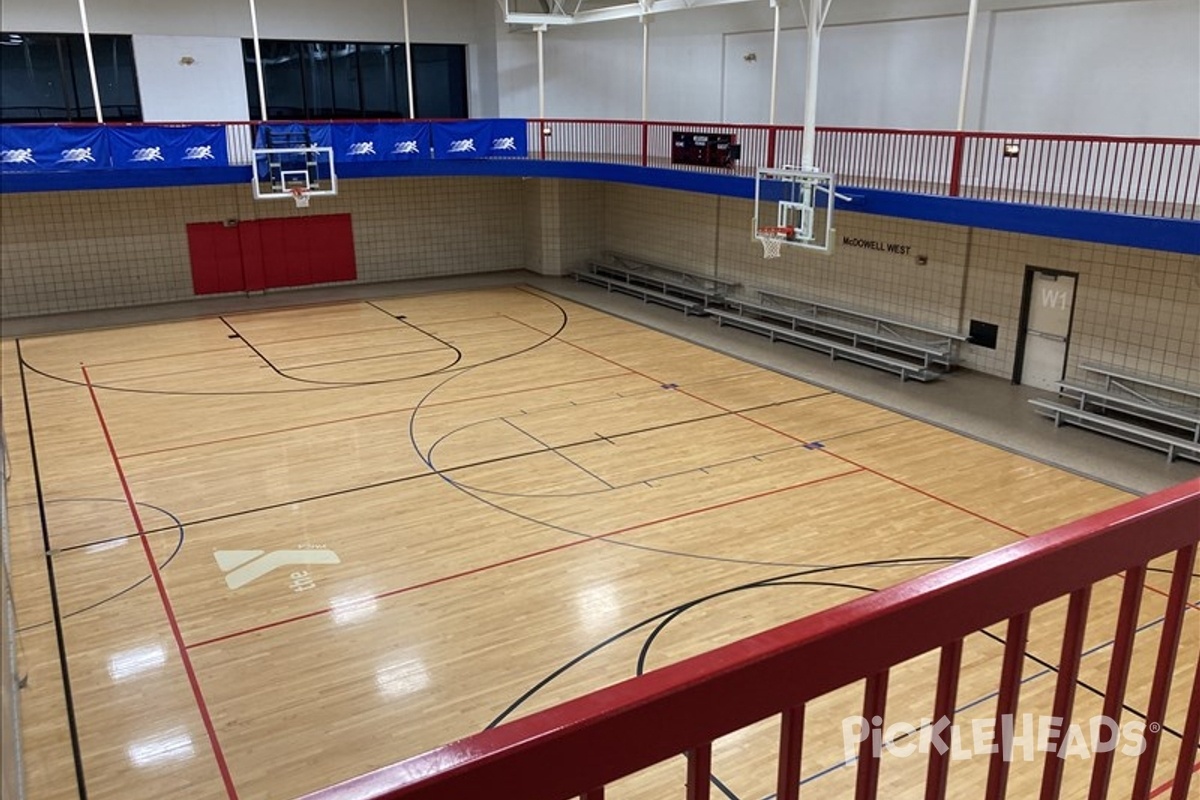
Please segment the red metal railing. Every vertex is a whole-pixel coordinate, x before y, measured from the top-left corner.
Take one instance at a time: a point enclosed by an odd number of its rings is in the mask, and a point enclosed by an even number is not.
[[[560,800],[570,797],[598,800],[611,782],[682,753],[688,755],[687,798],[708,798],[713,740],[780,714],[777,797],[788,800],[799,797],[806,704],[832,691],[866,680],[862,714],[875,732],[887,711],[889,675],[893,668],[921,654],[940,652],[936,697],[930,698],[936,717],[953,721],[966,637],[1002,622],[1007,624],[995,717],[998,731],[1003,716],[1018,711],[1032,610],[1054,600],[1068,600],[1052,708],[1062,724],[1047,740],[1060,745],[1076,710],[1074,699],[1094,586],[1114,576],[1124,577],[1103,701],[1104,716],[1121,719],[1142,598],[1154,593],[1167,596],[1146,714],[1145,750],[1137,757],[1134,797],[1186,800],[1200,764],[1200,664],[1194,667],[1179,734],[1179,755],[1164,768],[1158,755],[1186,612],[1199,613],[1188,601],[1200,538],[1200,479],[1088,518],[515,721],[309,796],[311,800],[432,800],[499,796],[535,800]],[[881,756],[868,737],[858,755],[855,797],[859,800],[878,797]],[[1009,776],[1009,755],[1002,746],[989,760],[985,787],[970,797],[1004,798]],[[925,799],[946,798],[948,755],[934,748],[927,763]],[[1064,758],[1045,757],[1040,778],[1040,800],[1059,799],[1063,783]],[[1092,763],[1089,798],[1104,798],[1113,770],[1113,752],[1098,752]],[[1146,583],[1150,561],[1171,556],[1169,589]]]
[[[991,133],[819,127],[814,156],[819,169],[836,174],[840,185],[1179,219],[1200,219],[1200,139]],[[670,163],[671,132],[677,130],[735,134],[742,149],[740,165],[731,169],[734,174],[750,175],[757,166],[775,167],[801,164],[802,127],[683,122],[554,119],[530,121],[531,157],[729,173],[729,169]]]
[[[1185,220],[1200,220],[1200,138],[1165,138],[819,127],[815,147],[816,167],[836,175],[839,184],[845,186]],[[666,168],[750,176],[756,168],[801,164],[802,127],[692,122],[565,119],[528,120],[529,158]],[[741,159],[732,169],[671,163],[671,134],[675,130],[733,134],[741,146]],[[231,166],[250,165],[255,122],[225,122]],[[351,124],[363,120],[340,120],[332,124]]]

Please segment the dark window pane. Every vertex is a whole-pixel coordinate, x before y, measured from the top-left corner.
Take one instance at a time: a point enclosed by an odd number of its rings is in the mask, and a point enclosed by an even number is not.
[[[467,110],[465,45],[443,45],[413,44],[412,53],[417,116],[423,118],[464,118],[468,116]]]
[[[405,46],[398,43],[337,43],[260,40],[269,118],[274,119],[405,118],[409,115]],[[466,49],[463,45],[413,45],[412,52],[417,116],[429,118],[467,118]],[[252,40],[242,41],[246,64],[246,83],[251,116],[259,119],[260,110]]]
[[[302,66],[302,43],[282,41],[262,41],[260,45],[262,53],[262,62],[269,117],[276,119],[303,119],[309,117]],[[257,83],[254,88],[257,94]]]
[[[359,85],[359,46],[352,43],[333,43],[329,51],[332,76],[333,100],[333,118],[349,118],[362,116],[362,104]]]
[[[92,39],[93,53],[105,121],[138,121],[142,120],[134,63],[131,36],[94,35]]]
[[[363,115],[368,118],[393,118],[407,115],[407,92],[403,76],[403,49],[392,44],[361,44],[359,48],[359,57],[363,103]],[[395,71],[397,59],[400,63],[400,72]]]
[[[261,105],[257,82],[257,73],[255,65],[255,54],[252,39],[243,39],[243,59],[250,118],[254,120],[261,119]]]
[[[64,35],[64,52],[67,58],[68,73],[71,77],[74,92],[77,99],[77,116],[83,120],[95,120],[96,116],[95,105],[91,86],[91,82],[83,36],[79,35]]]
[[[59,53],[59,44],[57,36],[40,34],[0,34],[0,118],[12,122],[47,120],[59,121],[68,119],[74,101]]]
[[[63,121],[94,120],[96,116],[84,37],[80,34],[22,34],[2,33],[0,37],[0,116],[9,121]],[[96,35],[92,37],[95,66],[106,121],[140,121],[142,117],[130,36]]]
[[[306,97],[308,105],[309,117],[326,119],[334,117],[332,74],[332,46],[327,43],[303,43],[299,45],[303,56],[303,65]]]

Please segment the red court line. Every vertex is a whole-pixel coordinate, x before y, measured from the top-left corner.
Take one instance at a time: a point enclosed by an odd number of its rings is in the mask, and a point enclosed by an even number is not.
[[[349,416],[258,432],[214,439],[126,454],[123,459],[128,460],[134,458],[193,448],[291,432],[375,417],[414,411],[415,407],[409,406],[382,411]],[[622,374],[610,374],[587,378],[501,392],[480,395],[454,400],[426,403],[421,407],[425,409],[441,407],[511,395],[622,377]]]
[[[395,596],[477,574],[622,534],[672,521],[706,513],[724,508],[855,474],[862,470],[854,469],[756,493],[707,506],[688,510],[657,519],[638,523],[604,533],[586,537],[437,578],[376,594],[369,599],[377,600]],[[330,613],[332,609],[324,608],[211,638],[190,644],[188,648],[197,648]]]
[[[1148,796],[1150,800],[1163,794],[1174,786],[1174,777],[1152,791]],[[1193,774],[1200,773],[1200,761],[1197,761],[1193,766],[1192,770]]]
[[[192,663],[182,636],[173,608],[134,499],[89,375],[85,365],[81,369],[110,455],[154,580],[201,717],[228,796],[232,800],[237,800],[238,796]]]
[[[933,500],[1024,538],[1029,538],[1029,534],[959,505],[846,457],[821,448],[820,452],[910,490],[923,495]],[[806,440],[717,403],[692,393],[682,388],[676,388],[675,391],[711,406],[725,413],[734,415],[758,426],[803,445],[811,444]],[[663,380],[630,367],[573,342],[561,340],[566,344],[596,358],[629,371],[656,383],[663,384]],[[522,321],[525,326],[538,330]]]
[[[822,448],[818,451],[887,481],[924,496],[939,503],[1007,531],[1022,538],[1030,538],[1030,534],[948,500],[919,487],[860,463],[846,456]],[[682,388],[675,390],[724,412],[734,415],[798,443],[805,445],[809,443],[799,437],[748,416],[741,412],[727,408],[715,402],[694,394]],[[661,380],[569,341],[559,340],[564,343],[594,357],[661,384]],[[1144,590],[1165,597],[1169,597],[1168,593],[1150,585],[1143,585]],[[1200,605],[1188,602],[1187,606],[1200,610]],[[1123,573],[1121,579],[1126,580]]]

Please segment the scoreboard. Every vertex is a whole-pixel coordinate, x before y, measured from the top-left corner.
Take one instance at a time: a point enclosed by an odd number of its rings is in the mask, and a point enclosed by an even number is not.
[[[675,164],[720,167],[732,167],[740,157],[741,146],[737,144],[736,134],[720,134],[674,131],[672,135],[671,161]]]

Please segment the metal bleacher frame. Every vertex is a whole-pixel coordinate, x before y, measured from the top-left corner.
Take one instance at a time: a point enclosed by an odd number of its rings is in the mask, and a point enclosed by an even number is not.
[[[1028,400],[1040,414],[1052,418],[1057,426],[1068,424],[1165,452],[1169,463],[1181,457],[1200,462],[1200,390],[1093,364],[1080,365],[1080,371],[1103,378],[1103,388],[1064,381],[1059,383],[1059,399],[1032,398]]]
[[[956,364],[956,349],[958,344],[967,341],[967,336],[956,333],[840,306],[760,289],[759,296],[764,302],[789,311],[797,326],[814,332],[848,340],[856,348],[871,348],[920,359],[922,367],[929,371],[938,366],[944,370],[953,369]]]
[[[725,303],[726,294],[736,288],[739,284],[660,265],[644,262],[617,253],[608,253],[602,258],[589,261],[586,270],[574,272],[573,276],[576,281],[596,285],[606,289],[635,297],[647,303],[653,303],[682,310],[687,315],[705,315],[712,307],[719,307]]]
[[[720,326],[735,327],[830,355],[831,359],[852,361],[899,375],[902,380],[933,381],[956,366],[956,346],[968,338],[963,335],[855,310],[759,289],[760,304],[730,296],[741,284],[651,263],[617,253],[606,253],[603,258],[589,261],[586,270],[574,272],[575,280],[684,311],[685,315],[712,316]]]

